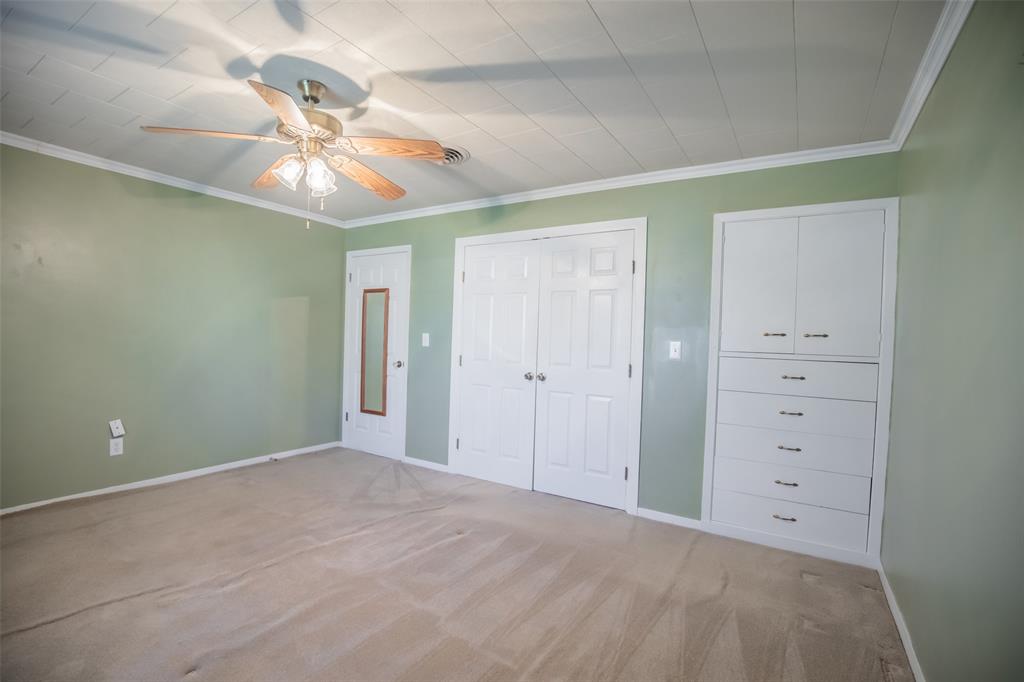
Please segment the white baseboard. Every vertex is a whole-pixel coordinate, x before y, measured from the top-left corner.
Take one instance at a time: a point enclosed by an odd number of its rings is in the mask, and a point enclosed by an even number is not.
[[[447,473],[451,473],[447,464],[442,464],[422,459],[407,456],[401,460],[404,463],[419,467]]]
[[[914,676],[917,682],[927,682],[913,646],[909,630],[887,577],[884,568],[879,567],[878,572],[889,607],[892,614]]]
[[[638,508],[636,515],[643,518],[682,527],[699,530],[704,530],[704,523],[698,519],[694,519],[658,511],[646,508]]]
[[[0,510],[0,516],[65,501],[113,493],[164,484],[233,469],[320,451],[342,446],[340,442],[335,441],[226,463],[154,478],[92,490],[60,497],[32,502]]]

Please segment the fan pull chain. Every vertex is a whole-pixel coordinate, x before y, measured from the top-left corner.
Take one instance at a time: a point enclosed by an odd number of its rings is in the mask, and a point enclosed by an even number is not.
[[[307,200],[306,223],[306,229],[309,230],[310,228],[310,218],[309,220],[310,204],[311,190],[307,190]]]

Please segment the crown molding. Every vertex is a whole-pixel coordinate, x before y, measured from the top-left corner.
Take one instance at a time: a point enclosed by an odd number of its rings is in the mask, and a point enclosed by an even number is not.
[[[111,171],[315,221],[346,229],[417,218],[532,201],[652,184],[894,152],[901,150],[919,115],[974,4],[974,0],[947,0],[941,13],[889,139],[834,147],[641,173],[426,207],[347,220],[341,220],[118,162],[17,135],[0,131],[0,143]]]
[[[654,171],[502,195],[378,215],[344,221],[344,228],[351,228],[422,217],[601,191],[645,185],[758,170],[892,152],[898,150],[890,140],[884,140],[833,147],[785,153],[781,154]]]
[[[0,130],[0,144],[11,146],[101,169],[227,200],[298,217],[340,228],[345,226],[344,221],[319,214],[260,199],[246,195],[119,162]]]
[[[974,4],[974,0],[947,0],[943,8],[902,107],[889,139],[896,144],[898,149],[902,149],[949,55]]]

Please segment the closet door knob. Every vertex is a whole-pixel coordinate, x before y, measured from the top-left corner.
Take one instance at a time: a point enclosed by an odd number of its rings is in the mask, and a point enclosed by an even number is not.
[[[788,447],[781,444],[777,446],[777,449],[785,451],[798,452],[802,452],[802,448],[798,447]]]
[[[764,332],[763,335],[765,337],[783,337],[787,336],[787,333],[783,332]]]
[[[785,380],[806,380],[806,376],[784,375],[786,374],[782,375],[781,374],[781,378]]]
[[[800,485],[795,482],[787,482],[777,479],[773,482],[776,484],[789,487],[797,487]]]
[[[785,517],[777,514],[773,514],[772,517],[778,520],[788,522],[795,522],[798,520],[794,517]]]
[[[534,378],[534,374],[531,372],[527,372],[524,374],[524,378],[528,381],[532,381]]]
[[[782,410],[780,410],[779,413],[780,415],[793,416],[802,416],[805,414],[802,412],[794,412]]]
[[[537,377],[538,380],[542,382],[547,380],[546,379],[546,375],[542,372],[538,372]]]
[[[804,333],[803,336],[805,338],[828,338],[830,334],[826,333]]]

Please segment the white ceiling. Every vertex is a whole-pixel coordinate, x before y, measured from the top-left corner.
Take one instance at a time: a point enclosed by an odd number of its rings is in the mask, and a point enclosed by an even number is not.
[[[165,174],[299,208],[305,207],[305,195],[282,188],[255,190],[248,184],[283,151],[279,145],[143,134],[138,126],[148,124],[266,133],[273,131],[273,116],[244,80],[251,77],[293,92],[298,78],[318,78],[334,91],[325,106],[345,122],[346,134],[429,137],[468,149],[473,159],[461,167],[441,167],[426,162],[363,157],[365,162],[409,190],[405,198],[389,203],[344,180],[326,203],[326,215],[347,219],[642,172],[885,139],[889,137],[943,6],[941,0],[865,1],[797,1],[439,2],[259,1],[3,2],[0,30],[0,126],[4,131]]]

